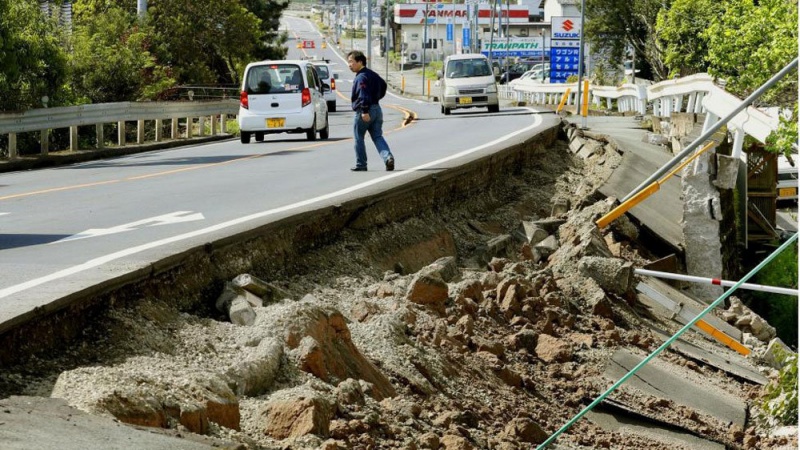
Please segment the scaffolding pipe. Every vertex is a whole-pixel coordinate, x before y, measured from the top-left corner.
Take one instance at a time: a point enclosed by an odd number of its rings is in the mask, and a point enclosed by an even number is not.
[[[795,234],[774,251],[764,260],[755,267],[749,272],[738,282],[708,306],[692,320],[685,325],[668,339],[604,392],[537,447],[536,450],[542,450],[546,448],[577,421],[590,411],[653,359],[715,308],[732,294],[738,288],[767,265],[778,255],[791,245],[796,242],[799,234]]]
[[[641,269],[635,269],[635,274],[640,275],[675,280],[709,284],[727,287],[730,287],[736,284],[736,282],[727,280],[679,274]],[[770,286],[747,283],[743,283],[738,288],[787,295],[796,296],[800,295],[799,289],[794,289]]]

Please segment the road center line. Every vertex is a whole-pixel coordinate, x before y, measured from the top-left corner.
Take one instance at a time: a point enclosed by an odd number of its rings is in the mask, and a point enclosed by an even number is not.
[[[248,215],[184,234],[174,236],[138,246],[132,247],[89,260],[84,263],[66,268],[57,272],[0,290],[0,299],[5,298],[17,293],[94,268],[113,261],[148,250],[218,231],[255,220],[297,209],[356,192],[392,179],[440,165],[485,149],[533,129],[541,124],[544,120],[538,115],[534,115],[532,124],[505,136],[473,148],[468,149],[450,156],[402,171],[396,172],[327,194],[292,204]]]

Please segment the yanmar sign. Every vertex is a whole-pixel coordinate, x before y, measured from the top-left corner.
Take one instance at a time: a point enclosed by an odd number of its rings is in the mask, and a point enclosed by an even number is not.
[[[467,24],[471,16],[466,7],[472,5],[456,4],[446,4],[440,3],[434,4],[413,3],[409,4],[394,4],[394,22],[400,24],[422,24],[426,22],[430,25],[454,23],[459,24]],[[496,21],[501,20],[504,25],[507,21],[513,24],[525,24],[529,22],[529,9],[527,5],[510,5],[499,10],[499,15],[493,19]],[[493,14],[488,4],[478,4],[478,24],[483,25],[490,25]]]
[[[562,40],[579,40],[581,35],[582,27],[580,17],[569,17],[561,16],[557,17],[555,16],[551,18],[552,35],[553,39]]]

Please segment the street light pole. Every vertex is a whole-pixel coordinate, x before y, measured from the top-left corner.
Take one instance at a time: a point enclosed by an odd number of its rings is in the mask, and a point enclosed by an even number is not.
[[[545,45],[545,41],[544,30],[540,28],[539,33],[542,38],[541,59],[541,73],[542,83],[544,83],[545,76],[544,75],[544,67]]]

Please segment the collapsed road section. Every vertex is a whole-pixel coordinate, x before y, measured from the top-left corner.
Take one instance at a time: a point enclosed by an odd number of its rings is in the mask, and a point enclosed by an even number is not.
[[[672,316],[640,299],[634,269],[664,257],[639,242],[637,224],[623,218],[602,232],[593,223],[614,206],[596,192],[620,158],[606,145],[584,159],[571,153],[555,128],[525,144],[391,192],[295,217],[173,258],[132,283],[109,286],[92,297],[4,335],[2,394],[23,396],[0,401],[16,419],[30,411],[45,411],[40,398],[56,403],[46,413],[48,428],[33,414],[0,427],[0,437],[14,449],[53,439],[50,430],[58,430],[62,439],[71,432],[57,425],[73,419],[80,424],[81,448],[109,448],[108,441],[136,439],[142,428],[120,427],[119,422],[165,432],[150,448],[334,448],[521,449],[540,443],[681,325]],[[760,367],[698,331],[686,333],[677,347],[561,437],[553,448],[773,448],[796,444],[796,437],[763,435],[752,420],[751,408],[763,381]],[[745,342],[758,353],[767,345],[754,336]],[[730,323],[745,312],[739,304],[724,320]]]

